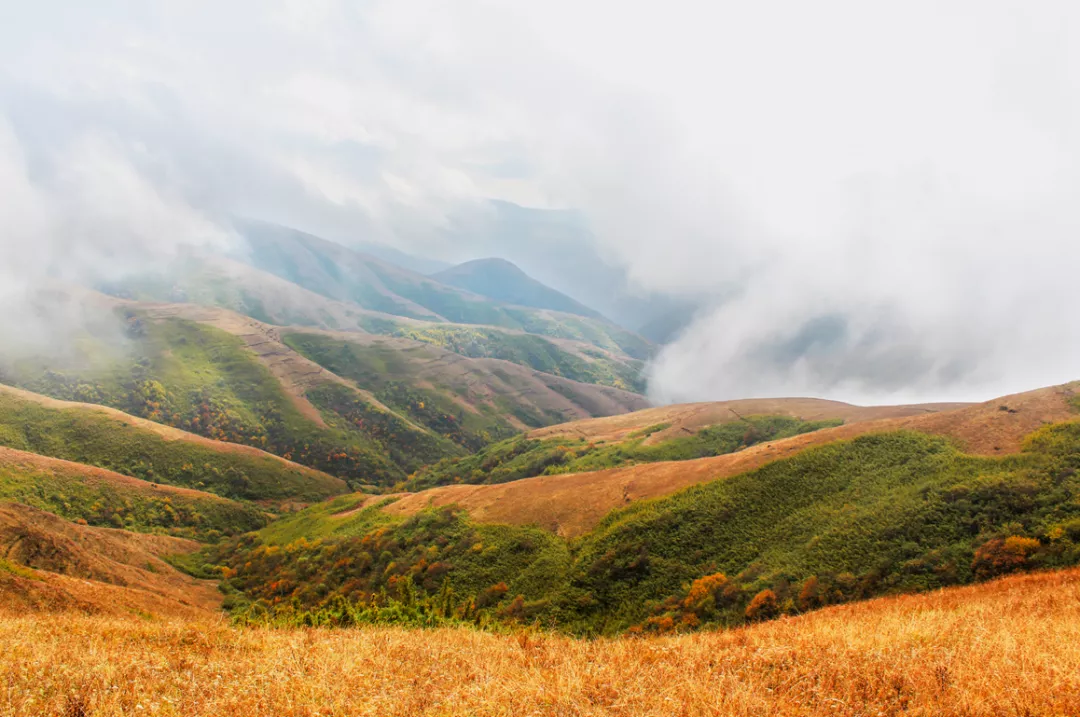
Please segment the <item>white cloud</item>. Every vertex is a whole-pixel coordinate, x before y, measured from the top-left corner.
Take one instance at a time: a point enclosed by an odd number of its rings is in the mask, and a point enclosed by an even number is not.
[[[214,240],[213,219],[233,211],[291,223],[329,235],[408,243],[450,256],[438,243],[448,216],[493,194],[581,212],[609,257],[645,289],[715,297],[683,339],[666,349],[652,370],[655,394],[671,400],[806,392],[854,398],[971,397],[1073,378],[1080,355],[1080,325],[1067,314],[1077,259],[1080,74],[1074,54],[1080,10],[1073,3],[954,0],[884,4],[851,0],[734,2],[484,1],[141,3],[115,0],[86,7],[73,3],[21,4],[0,30],[0,113],[11,127],[0,172],[5,189],[27,195],[7,236],[45,235],[81,268],[112,260],[115,235],[168,250],[179,242]],[[0,241],[6,266],[24,261],[22,239]]]

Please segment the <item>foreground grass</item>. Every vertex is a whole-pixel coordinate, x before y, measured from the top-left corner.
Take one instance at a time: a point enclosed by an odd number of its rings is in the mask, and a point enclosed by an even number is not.
[[[1011,577],[997,582],[923,595],[880,599],[731,631],[669,638],[583,641],[537,634],[499,635],[467,630],[240,630],[217,620],[190,622],[72,615],[0,618],[0,715],[185,715],[521,715],[943,715],[1063,715],[1080,713],[1080,570]]]

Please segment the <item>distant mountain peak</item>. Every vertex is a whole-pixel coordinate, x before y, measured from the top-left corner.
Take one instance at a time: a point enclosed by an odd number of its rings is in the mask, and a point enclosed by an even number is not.
[[[540,309],[546,309],[598,319],[605,319],[600,313],[533,278],[512,262],[497,256],[472,260],[431,275],[432,279],[500,302]]]

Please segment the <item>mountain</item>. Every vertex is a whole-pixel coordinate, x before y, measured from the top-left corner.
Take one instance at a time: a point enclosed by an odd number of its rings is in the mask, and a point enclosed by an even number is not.
[[[368,255],[296,230],[271,224],[247,223],[239,226],[249,250],[237,258],[254,267],[334,300],[385,314],[428,321],[481,325],[517,330],[554,338],[584,341],[606,350],[618,350],[635,359],[644,360],[651,356],[652,346],[647,340],[608,321],[552,310],[506,304],[408,270]]]
[[[384,335],[423,341],[471,358],[498,358],[574,380],[644,393],[643,362],[624,353],[617,344],[601,334],[591,333],[576,339],[548,337],[513,329],[411,319],[360,308],[354,304],[333,300],[263,271],[224,257],[187,255],[176,261],[168,273],[142,276],[100,287],[113,296],[142,303],[188,303],[227,309],[267,324]],[[567,315],[561,323],[553,320],[552,327],[565,333],[575,333],[578,321],[587,326],[587,321]]]
[[[566,295],[535,280],[509,261],[496,258],[489,258],[470,261],[431,275],[435,280],[508,304],[558,311],[603,320],[603,316]]]

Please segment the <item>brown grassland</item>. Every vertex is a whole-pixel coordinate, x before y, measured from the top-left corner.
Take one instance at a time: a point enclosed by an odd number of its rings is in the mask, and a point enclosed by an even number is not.
[[[426,715],[828,715],[857,717],[867,715],[1080,715],[1080,569],[1013,577],[985,584],[923,595],[894,597],[847,605],[731,631],[664,638],[585,641],[530,632],[495,634],[463,629],[412,631],[402,629],[306,630],[236,629],[217,617],[154,619],[73,613],[0,616],[0,713],[3,717],[157,715],[207,716]]]

